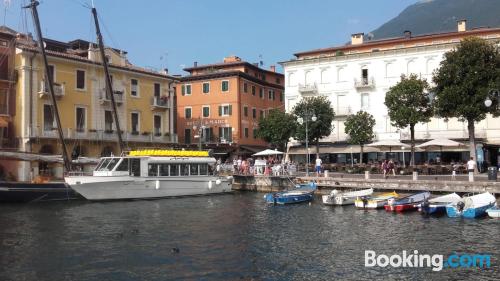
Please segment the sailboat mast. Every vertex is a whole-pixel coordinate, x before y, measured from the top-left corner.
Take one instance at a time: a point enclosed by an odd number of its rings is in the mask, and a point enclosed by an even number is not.
[[[45,77],[48,82],[48,87],[52,102],[52,105],[56,121],[59,139],[62,146],[64,164],[66,171],[70,171],[71,167],[70,161],[68,155],[61,124],[56,98],[54,93],[52,72],[50,72],[43,39],[41,30],[40,25],[38,13],[36,8],[39,4],[39,2],[35,0],[31,0],[31,4],[22,8],[31,8],[33,18],[35,25],[38,39],[38,43],[40,48],[44,63],[45,73]]]
[[[118,138],[120,149],[120,153],[122,153],[124,149],[124,144],[122,139],[120,126],[117,111],[117,109],[114,97],[111,79],[109,74],[108,65],[105,55],[103,42],[98,21],[97,12],[95,8],[96,7],[92,7],[92,13],[94,18],[96,29],[97,36],[100,52],[105,74],[106,89],[107,95],[109,95],[112,105],[114,118],[115,120]]]

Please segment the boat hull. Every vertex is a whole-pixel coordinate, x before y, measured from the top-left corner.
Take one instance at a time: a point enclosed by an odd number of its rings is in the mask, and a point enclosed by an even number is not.
[[[400,204],[396,205],[385,205],[384,207],[386,211],[393,212],[399,212],[414,211],[418,209],[418,205],[416,204]]]
[[[441,205],[437,204],[431,204],[429,205],[419,207],[422,209],[420,210],[423,213],[421,214],[428,215],[434,215],[445,214],[446,212],[446,205],[444,204]]]
[[[489,217],[494,218],[500,218],[500,208],[496,207],[493,207],[488,209],[487,208],[486,213],[487,213]]]
[[[368,209],[379,209],[384,208],[384,207],[387,203],[387,199],[373,200],[369,200],[365,202],[362,201],[364,200],[358,199],[360,200],[355,200],[355,205],[357,208]]]
[[[330,195],[324,195],[322,196],[323,204],[328,205],[339,205],[337,206],[346,205],[353,205],[356,199],[356,197],[343,197],[339,196],[335,197]]]
[[[265,195],[265,199],[267,203],[274,204],[284,205],[287,204],[294,204],[299,203],[308,202],[313,200],[313,192],[309,193],[307,193],[299,195],[293,195],[283,196],[278,193],[269,193]]]
[[[171,197],[187,196],[226,193],[232,191],[232,179],[224,177],[207,176],[199,177],[188,177],[148,178],[124,176],[122,177],[94,177],[69,177],[65,178],[66,182],[77,192],[85,198],[89,200],[109,200],[132,199],[141,199]]]
[[[475,208],[469,208],[462,211],[458,210],[457,206],[451,205],[446,206],[446,210],[448,217],[452,217],[477,218],[486,215],[486,210],[490,208],[494,205],[494,203],[490,203],[490,204]]]
[[[31,183],[9,182],[0,182],[0,202],[5,203],[26,203],[33,202],[56,201],[82,199],[82,197],[69,187],[69,186],[62,182],[44,183]]]

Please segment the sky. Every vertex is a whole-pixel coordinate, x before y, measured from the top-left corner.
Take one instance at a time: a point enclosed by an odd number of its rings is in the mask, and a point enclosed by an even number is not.
[[[147,0],[140,1],[123,0],[93,0],[99,16],[105,45],[127,51],[129,60],[136,65],[157,70],[168,68],[170,74],[186,74],[181,68],[192,66],[195,61],[200,65],[221,62],[225,56],[235,55],[250,63],[263,61],[265,68],[291,59],[296,52],[345,44],[353,33],[363,32],[368,33],[399,14],[403,9],[418,1],[412,0],[253,0]],[[41,0],[38,9],[44,38],[62,41],[70,41],[77,38],[96,42],[95,28],[89,7],[92,0]],[[34,32],[31,14],[20,7],[27,4],[30,0],[3,0],[1,12],[4,24],[20,32]]]

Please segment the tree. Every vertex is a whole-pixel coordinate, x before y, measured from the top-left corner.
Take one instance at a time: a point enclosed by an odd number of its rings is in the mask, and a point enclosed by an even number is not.
[[[297,125],[295,117],[291,114],[287,113],[277,109],[272,109],[266,117],[259,119],[259,126],[257,132],[257,137],[259,137],[283,150],[285,147],[288,140],[294,133],[296,129]]]
[[[364,144],[371,142],[375,136],[373,130],[375,124],[375,120],[373,116],[368,113],[363,111],[359,111],[354,115],[349,115],[344,124],[345,124],[345,133],[349,135],[349,143],[354,144],[360,145],[360,163],[363,163],[363,150]]]
[[[433,114],[432,108],[427,91],[429,87],[428,83],[424,80],[419,79],[416,74],[412,74],[407,78],[406,76],[402,75],[399,83],[389,89],[385,98],[385,104],[388,109],[388,113],[391,120],[392,125],[401,129],[409,126],[411,135],[411,166],[415,168],[415,159],[414,155],[415,147],[415,125],[420,122],[429,122]]]
[[[317,97],[310,97],[302,99],[299,103],[297,103],[293,109],[293,114],[298,118],[308,119],[308,142],[316,142],[316,153],[319,154],[319,140],[323,137],[329,136],[333,128],[333,124],[332,123],[335,115],[330,102],[327,98],[323,96]],[[306,123],[304,120],[303,124],[298,124],[295,136],[300,140],[305,140],[306,130]],[[313,115],[318,119],[314,123],[311,119]]]
[[[499,114],[496,106],[487,107],[483,104],[490,90],[500,88],[500,56],[498,48],[482,39],[472,37],[463,39],[459,46],[455,49],[446,53],[444,60],[440,63],[440,68],[436,70],[433,76],[433,81],[436,85],[434,89],[436,97],[434,104],[438,116],[446,118],[455,117],[462,121],[467,121],[469,135],[470,149],[470,154],[477,161],[475,138],[475,127],[474,122],[478,122],[486,118],[487,113]]]

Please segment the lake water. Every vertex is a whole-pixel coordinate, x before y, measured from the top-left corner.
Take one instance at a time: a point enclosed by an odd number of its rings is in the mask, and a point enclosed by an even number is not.
[[[500,219],[476,219],[426,218],[417,213],[395,214],[378,211],[357,210],[353,207],[335,207],[323,206],[318,197],[314,203],[288,206],[273,206],[264,204],[262,193],[236,193],[228,195],[114,202],[93,202],[77,201],[20,205],[0,204],[0,280],[363,280],[367,279],[376,280],[500,280]],[[399,254],[403,251],[448,255],[454,253],[491,254],[491,268],[446,268],[438,273],[429,268],[364,267],[365,250],[372,250],[385,255]]]

